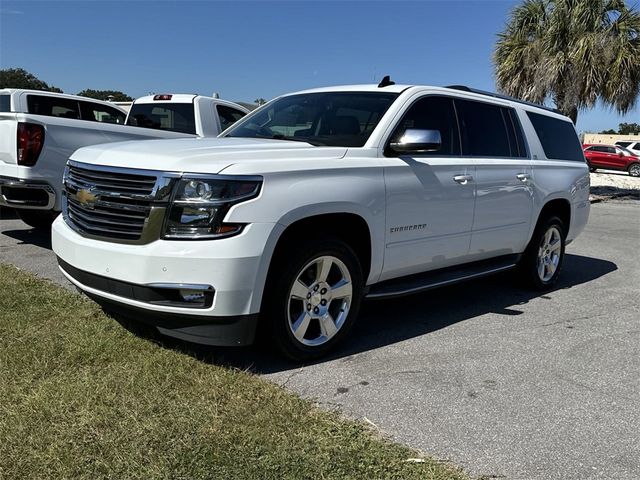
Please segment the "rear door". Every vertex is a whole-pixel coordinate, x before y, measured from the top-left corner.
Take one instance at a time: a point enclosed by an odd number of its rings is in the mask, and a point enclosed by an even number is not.
[[[589,147],[589,149],[584,153],[589,162],[591,166],[601,168],[607,168],[611,166],[611,163],[609,159],[609,154],[608,147],[600,145]]]
[[[469,253],[473,260],[478,260],[522,251],[527,244],[533,208],[532,169],[521,127],[515,111],[511,107],[465,99],[456,99],[455,103],[460,124],[462,141],[462,154],[473,160],[475,167],[476,199],[471,241]]]

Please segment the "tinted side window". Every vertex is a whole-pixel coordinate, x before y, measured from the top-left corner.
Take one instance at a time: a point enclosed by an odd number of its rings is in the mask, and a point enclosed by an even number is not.
[[[620,141],[615,143],[617,144],[615,145],[621,146],[619,147],[627,148],[631,143],[632,142]]]
[[[224,130],[230,126],[245,115],[245,113],[241,111],[227,106],[221,105],[216,106],[222,130]]]
[[[11,111],[10,106],[10,95],[6,94],[2,94],[4,95],[0,95],[0,112],[9,112]]]
[[[81,101],[80,103],[82,119],[92,121],[107,123],[124,124],[126,115],[120,111],[114,108],[105,105]]]
[[[27,98],[28,113],[64,118],[79,119],[80,117],[78,103],[77,101],[71,99],[36,95],[28,95]]]
[[[527,115],[531,121],[537,134],[547,158],[557,160],[566,160],[584,162],[584,155],[573,125],[571,122],[532,112],[527,112]]]
[[[419,100],[412,105],[399,123],[390,139],[390,143],[397,141],[404,133],[408,129],[416,129],[437,130],[441,133],[442,147],[439,151],[424,153],[420,155],[433,155],[437,156],[448,155],[460,155],[460,141],[455,112],[452,99],[444,97],[428,96]]]
[[[502,108],[496,105],[473,101],[456,99],[455,103],[460,123],[463,153],[464,155],[497,157],[511,157],[511,152],[505,119],[502,112]]]
[[[592,150],[599,152],[607,152],[607,148],[605,147],[599,146],[590,147],[592,148]]]
[[[512,157],[521,158],[527,157],[526,147],[523,134],[520,123],[516,115],[515,110],[511,108],[501,107],[503,117],[505,121],[510,147],[511,155]]]
[[[613,154],[617,153],[616,149],[613,147],[607,147],[607,153]]]

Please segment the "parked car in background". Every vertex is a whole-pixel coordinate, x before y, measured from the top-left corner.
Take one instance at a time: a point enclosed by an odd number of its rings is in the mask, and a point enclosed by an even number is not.
[[[161,94],[142,97],[135,100],[131,106],[126,119],[126,124],[128,125],[207,137],[215,136],[226,129],[249,112],[247,108],[235,103],[207,96],[188,94]]]
[[[24,222],[35,228],[48,228],[61,209],[62,176],[66,162],[73,152],[82,146],[131,140],[171,138],[194,138],[198,136],[215,136],[248,111],[243,107],[220,100],[192,95],[164,95],[140,99],[134,103],[133,113],[147,129],[124,125],[135,121],[133,115],[111,103],[78,96],[40,91],[3,88],[0,92],[0,205],[14,208]]]
[[[633,154],[637,156],[640,156],[640,141],[617,141],[619,142],[615,142],[615,145],[628,150]]]
[[[614,145],[588,144],[583,145],[584,154],[590,169],[593,173],[597,168],[606,169],[627,171],[631,176],[640,177],[640,158],[627,149]]]
[[[253,111],[216,139],[133,142],[82,148],[73,154],[65,171],[63,213],[52,225],[52,245],[64,276],[106,309],[158,327],[162,333],[195,342],[216,345],[250,344],[258,330],[291,359],[306,360],[326,354],[347,336],[356,319],[362,299],[397,297],[517,267],[532,288],[550,289],[559,279],[566,245],[582,232],[589,217],[589,171],[571,119],[542,107],[462,87],[443,88],[392,84],[387,80],[378,85],[359,85],[318,89],[282,96]]]

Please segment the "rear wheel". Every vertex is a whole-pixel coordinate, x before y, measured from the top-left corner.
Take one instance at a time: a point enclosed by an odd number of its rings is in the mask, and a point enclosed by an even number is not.
[[[363,293],[362,269],[356,255],[347,244],[338,239],[326,239],[306,241],[287,251],[287,255],[277,259],[264,291],[265,307],[265,321],[275,344],[284,355],[296,361],[310,360],[326,354],[345,338],[357,317]]]
[[[23,222],[32,227],[39,230],[50,230],[53,222],[60,212],[40,210],[16,209],[16,213]]]
[[[564,224],[557,216],[550,216],[539,223],[524,254],[519,267],[527,283],[535,289],[544,290],[551,288],[558,280],[564,257],[566,232]]]
[[[628,167],[628,174],[634,177],[640,177],[640,163],[634,163]]]

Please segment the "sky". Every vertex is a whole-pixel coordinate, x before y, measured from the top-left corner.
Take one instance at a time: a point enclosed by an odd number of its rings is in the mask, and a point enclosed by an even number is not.
[[[0,0],[0,68],[23,68],[67,93],[76,93],[85,89],[120,90],[133,97],[162,92],[211,94],[218,91],[224,100],[251,101],[261,97],[269,99],[284,93],[321,86],[377,82],[386,74],[398,83],[436,85],[462,84],[486,90],[496,91],[491,58],[497,34],[503,29],[510,11],[518,2],[503,0],[449,1],[330,1],[326,0],[250,1],[182,1]],[[600,105],[593,110],[580,112],[577,131],[598,131],[616,127],[621,122],[640,122],[640,105],[623,117]]]

